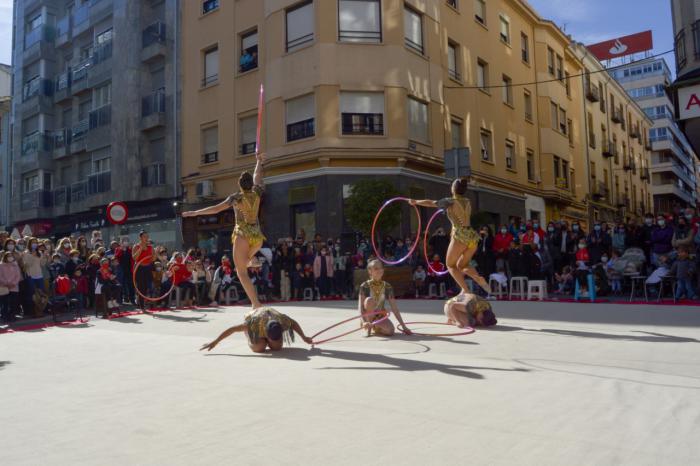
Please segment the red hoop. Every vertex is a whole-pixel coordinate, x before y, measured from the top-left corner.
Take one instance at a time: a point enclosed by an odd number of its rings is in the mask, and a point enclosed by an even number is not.
[[[417,205],[413,205],[418,221],[418,233],[414,242],[407,255],[400,259],[395,261],[389,261],[382,257],[377,248],[375,240],[375,228],[380,215],[387,206],[396,201],[402,200],[403,201],[409,201],[409,199],[404,197],[397,197],[389,200],[384,203],[377,213],[374,219],[371,232],[371,243],[376,256],[379,260],[388,265],[397,265],[405,261],[412,255],[419,243],[419,236],[422,226],[420,212]]]
[[[389,318],[389,312],[383,310],[379,311],[374,311],[349,318],[320,331],[311,337],[312,341],[312,347],[321,344],[343,337],[364,329],[361,327],[330,338],[319,341],[313,341],[318,336],[334,328],[357,319],[375,315],[383,315],[383,317],[371,323],[373,325],[377,325],[385,321]]]
[[[132,273],[132,277],[134,289],[138,295],[146,301],[153,302],[157,302],[163,300],[171,294],[175,287],[174,280],[171,279],[172,283],[171,288],[163,296],[156,298],[152,298],[145,295],[139,290],[136,281],[136,272],[140,266],[144,263],[150,258],[145,257],[137,262]]]
[[[471,327],[466,327],[463,332],[449,333],[421,333],[411,330],[413,334],[420,336],[445,337],[450,336],[457,336],[468,335],[473,333],[476,331]],[[452,326],[452,324],[437,322],[405,322],[404,325],[426,324],[435,325]],[[396,325],[399,329],[403,331],[405,327],[400,323]]]
[[[439,214],[444,212],[444,209],[438,209],[432,216],[428,222],[424,235],[423,247],[424,257],[429,271],[439,276],[445,275],[450,272],[448,270],[442,271],[437,271],[433,269],[428,258],[427,250],[428,240],[428,235],[430,226],[434,220]]]

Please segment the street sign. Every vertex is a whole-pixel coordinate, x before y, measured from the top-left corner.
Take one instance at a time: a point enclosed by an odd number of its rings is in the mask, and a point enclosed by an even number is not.
[[[114,225],[120,225],[126,222],[128,218],[128,209],[125,203],[121,202],[113,202],[107,206],[107,217],[110,222]]]
[[[467,177],[471,176],[470,152],[470,148],[454,148],[456,149],[444,150],[444,164],[446,177],[453,179],[461,177]]]
[[[696,85],[694,86],[678,88],[679,119],[682,120],[700,117],[700,85]]]

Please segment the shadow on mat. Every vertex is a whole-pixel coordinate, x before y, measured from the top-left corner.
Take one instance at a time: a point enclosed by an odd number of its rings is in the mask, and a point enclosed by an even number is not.
[[[210,320],[205,319],[206,313],[196,317],[183,317],[175,315],[163,314],[152,314],[155,319],[162,320],[168,320],[176,322],[185,322],[189,323],[200,322],[207,322]]]
[[[230,354],[210,354],[210,356],[253,357],[262,358],[266,357],[300,361],[310,361],[312,357],[327,358],[348,361],[384,364],[389,367],[328,367],[318,368],[322,370],[394,370],[411,372],[428,371],[437,371],[449,375],[480,380],[486,377],[476,371],[523,372],[530,372],[532,369],[516,368],[511,369],[479,366],[453,365],[391,357],[386,355],[343,351],[316,348],[308,350],[300,348],[286,348],[278,352],[270,352],[262,354],[250,354],[246,355]]]
[[[12,364],[11,361],[0,361],[0,370],[4,369],[5,367],[6,366]]]
[[[497,325],[497,326],[485,329],[490,332],[502,331],[506,332],[515,331],[519,331],[577,337],[614,340],[623,341],[646,342],[665,343],[700,343],[700,340],[693,338],[676,336],[659,333],[633,330],[632,333],[644,334],[644,336],[611,334],[596,332],[573,330],[545,329],[529,329],[517,327]]]
[[[132,317],[126,316],[122,316],[124,317],[120,317],[109,319],[110,322],[124,323],[129,324],[142,324],[141,320]]]

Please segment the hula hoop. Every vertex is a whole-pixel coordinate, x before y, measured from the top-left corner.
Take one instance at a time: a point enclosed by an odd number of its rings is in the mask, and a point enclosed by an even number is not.
[[[312,341],[311,345],[313,346],[325,343],[345,336],[363,330],[363,327],[358,328],[320,341],[314,341],[315,338],[324,333],[330,330],[359,318],[362,318],[374,315],[381,315],[385,316],[371,323],[373,325],[377,325],[387,320],[390,316],[388,312],[383,310],[381,311],[375,311],[358,315],[342,321],[326,328],[318,332],[311,337]]]
[[[466,335],[476,332],[472,327],[468,327],[461,332],[449,333],[421,333],[411,330],[414,335],[423,336],[443,337],[452,336],[457,336]],[[453,326],[452,324],[437,322],[405,322],[405,325],[424,324],[436,325]],[[403,331],[404,327],[400,322],[397,326],[399,329]]]
[[[146,301],[151,302],[157,302],[163,300],[171,294],[175,287],[174,280],[171,280],[172,282],[171,288],[163,295],[157,298],[152,298],[145,295],[139,290],[136,281],[136,272],[141,265],[146,262],[148,258],[147,257],[137,261],[137,262],[132,273],[132,277],[134,289],[138,295]]]
[[[424,235],[423,248],[424,256],[428,269],[433,273],[439,276],[445,275],[450,272],[448,270],[442,271],[437,271],[433,269],[428,258],[427,250],[428,240],[428,235],[430,226],[435,219],[439,214],[444,212],[444,209],[438,209],[432,216],[428,222],[425,231]]]
[[[403,197],[397,197],[389,200],[384,203],[377,213],[374,219],[371,232],[371,243],[376,256],[379,260],[388,265],[397,265],[405,261],[412,255],[419,243],[419,237],[417,236],[412,246],[408,252],[407,255],[395,261],[387,261],[378,251],[375,240],[375,228],[380,215],[387,206],[396,201],[407,201],[410,199]],[[421,232],[421,219],[420,212],[417,205],[413,205],[418,221],[418,232]]]

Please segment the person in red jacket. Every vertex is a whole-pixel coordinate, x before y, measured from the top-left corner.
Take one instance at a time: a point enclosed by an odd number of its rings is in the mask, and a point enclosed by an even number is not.
[[[541,241],[543,241],[545,237],[546,233],[545,232],[541,227],[539,219],[533,219],[532,222],[533,230],[538,236],[540,243],[538,243],[538,246],[541,246]]]
[[[174,285],[180,289],[185,291],[187,298],[185,301],[185,307],[191,307],[193,298],[195,294],[195,287],[192,281],[192,275],[191,270],[192,264],[184,261],[182,253],[177,252],[174,257],[174,261],[171,265],[169,270],[172,275]]]
[[[590,272],[589,263],[590,258],[585,239],[581,238],[579,241],[577,251],[575,255],[577,267],[575,273],[576,280],[578,281],[581,290],[587,290],[588,284],[588,276]]]
[[[73,295],[78,301],[80,305],[80,309],[84,310],[88,298],[89,292],[89,287],[87,278],[84,274],[86,269],[82,266],[79,266],[74,273],[72,281],[73,289]]]
[[[493,245],[493,250],[497,258],[505,258],[509,250],[510,244],[513,240],[513,235],[509,232],[506,225],[501,225],[500,229],[497,233],[494,238]]]

